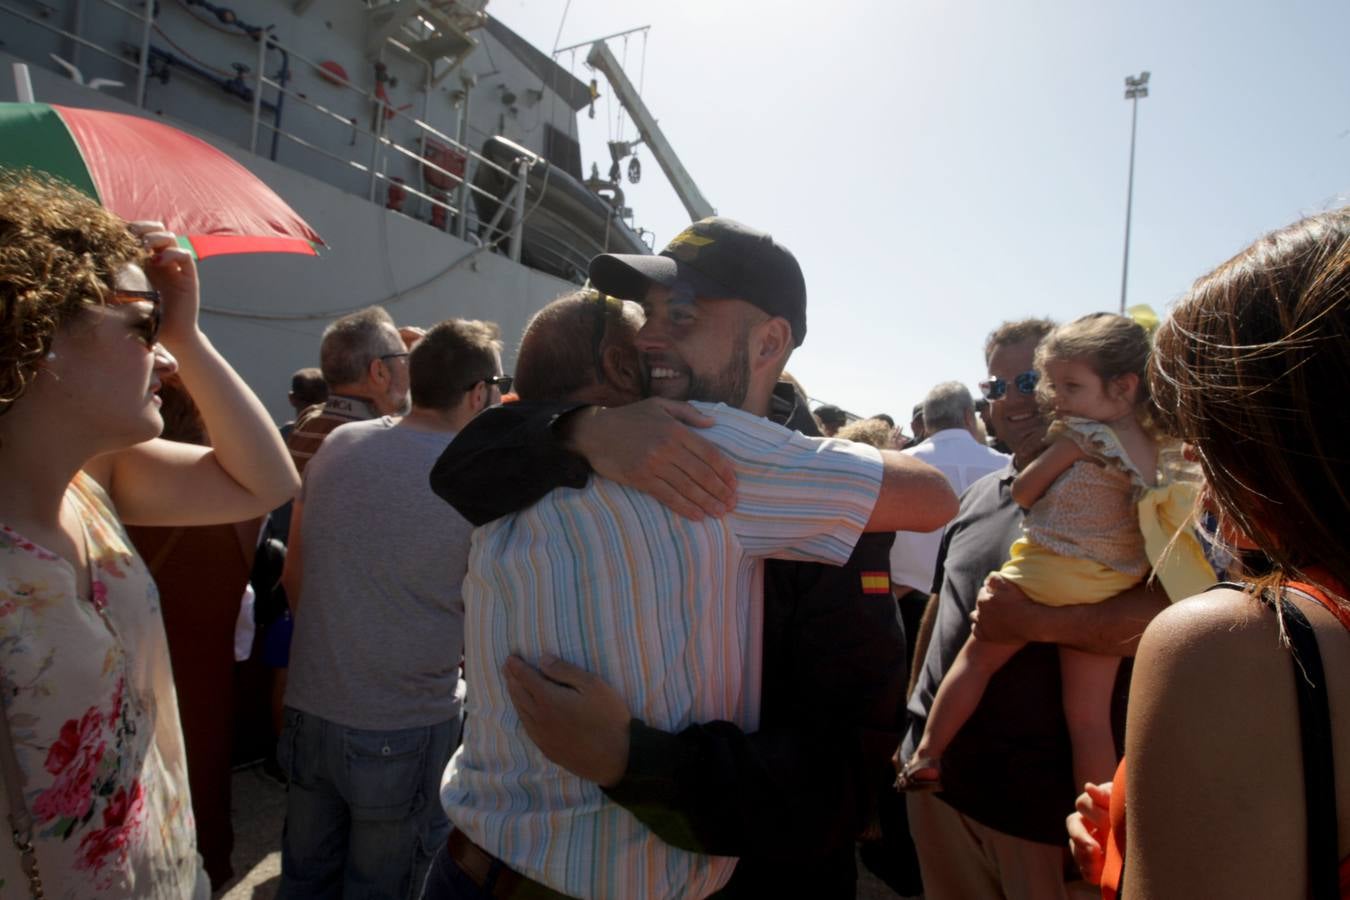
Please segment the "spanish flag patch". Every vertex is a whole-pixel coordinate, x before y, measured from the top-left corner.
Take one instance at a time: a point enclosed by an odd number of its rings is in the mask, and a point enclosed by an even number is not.
[[[863,594],[890,594],[890,583],[889,574],[885,572],[869,571],[862,571],[861,576],[861,586]]]

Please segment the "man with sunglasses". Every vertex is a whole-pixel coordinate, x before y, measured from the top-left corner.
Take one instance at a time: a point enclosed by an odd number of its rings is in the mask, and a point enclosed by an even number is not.
[[[1065,885],[1065,817],[1071,813],[1080,787],[1073,783],[1071,747],[1063,715],[1056,643],[1106,655],[1131,656],[1146,623],[1167,603],[1162,594],[1139,586],[1100,604],[1051,608],[1025,600],[1000,602],[981,592],[985,579],[1007,559],[1012,542],[1021,535],[1023,513],[1010,496],[1012,478],[1042,451],[1047,424],[1036,399],[1035,349],[1054,323],[1032,319],[1002,324],[986,342],[987,379],[980,385],[999,435],[1013,453],[1010,465],[975,482],[962,496],[960,511],[943,533],[933,589],[918,639],[915,683],[909,699],[910,728],[896,757],[905,761],[913,755],[938,686],[974,627],[982,639],[1029,643],[992,677],[979,705],[942,757],[941,794],[910,793],[907,800],[910,827],[919,858],[925,898],[936,900],[1054,900],[1098,895],[1083,883]],[[1117,730],[1123,723],[1124,689],[1115,695]]]
[[[385,416],[347,424],[331,433],[309,465],[294,511],[286,578],[296,618],[278,759],[289,780],[279,897],[358,896],[407,897],[419,886],[432,849],[444,842],[450,826],[436,798],[441,773],[460,734],[458,659],[462,653],[464,609],[461,593],[472,526],[426,489],[426,472],[465,423],[496,402],[511,376],[502,375],[496,324],[452,319],[429,329],[407,358],[412,408],[400,419]]]
[[[320,347],[321,372],[328,387],[328,398],[324,404],[311,407],[300,414],[287,441],[298,471],[303,475],[305,467],[329,432],[345,422],[367,420],[383,415],[403,415],[409,410],[409,343],[400,333],[387,311],[376,305],[338,318],[324,330]]]

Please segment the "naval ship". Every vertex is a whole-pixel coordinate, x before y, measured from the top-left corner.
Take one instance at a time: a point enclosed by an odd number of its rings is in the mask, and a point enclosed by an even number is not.
[[[506,366],[513,364],[514,341],[532,312],[584,280],[588,259],[600,252],[649,253],[655,238],[636,224],[623,192],[624,160],[631,181],[638,175],[633,149],[641,143],[658,162],[693,220],[713,214],[603,38],[583,47],[591,77],[585,82],[490,15],[481,0],[0,0],[0,100],[18,100],[14,64],[27,66],[35,101],[160,118],[215,145],[262,179],[315,228],[325,243],[318,258],[284,254],[221,256],[202,261],[203,328],[279,420],[291,417],[285,396],[293,370],[317,364],[320,332],[337,316],[373,304],[385,306],[400,325],[430,325],[452,316],[496,321],[508,345]],[[578,137],[578,115],[591,115],[602,89],[620,102],[639,132],[637,141],[611,141],[603,158],[585,169]]]

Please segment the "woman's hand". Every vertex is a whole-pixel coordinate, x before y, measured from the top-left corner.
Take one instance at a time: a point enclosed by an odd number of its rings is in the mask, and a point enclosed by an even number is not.
[[[1076,802],[1076,812],[1070,815],[1066,821],[1070,848],[1074,861],[1083,877],[1088,882],[1095,885],[1100,883],[1105,859],[1105,839],[1109,829],[1109,811],[1112,782],[1099,785],[1088,783]]]
[[[130,229],[140,240],[150,254],[143,267],[152,286],[160,293],[162,302],[159,340],[173,351],[197,336],[200,295],[196,264],[191,252],[179,246],[175,236],[159,222],[139,221],[130,224]]]

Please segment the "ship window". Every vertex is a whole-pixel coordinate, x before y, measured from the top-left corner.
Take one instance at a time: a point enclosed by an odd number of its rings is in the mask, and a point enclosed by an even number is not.
[[[579,143],[569,135],[548,123],[544,123],[544,155],[547,160],[578,180],[582,180],[581,157]]]

